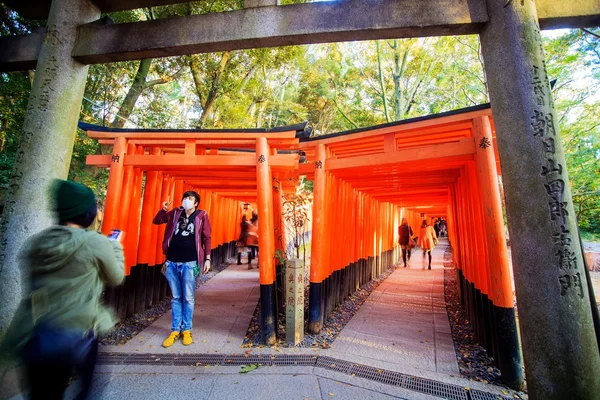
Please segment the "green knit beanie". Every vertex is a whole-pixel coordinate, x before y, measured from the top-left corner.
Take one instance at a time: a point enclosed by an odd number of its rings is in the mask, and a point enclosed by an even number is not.
[[[64,180],[55,179],[52,185],[51,190],[53,203],[53,209],[58,215],[59,221],[67,221],[84,214],[89,211],[96,202],[95,195],[91,189],[81,184]]]

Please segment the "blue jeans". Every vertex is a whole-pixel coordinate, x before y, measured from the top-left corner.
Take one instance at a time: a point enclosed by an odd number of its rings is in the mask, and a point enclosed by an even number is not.
[[[171,307],[172,305],[172,331],[178,332],[192,329],[192,325],[194,305],[194,300],[195,278],[194,270],[197,266],[197,262],[193,261],[181,263],[182,262],[173,262],[166,260],[166,275],[172,294]]]

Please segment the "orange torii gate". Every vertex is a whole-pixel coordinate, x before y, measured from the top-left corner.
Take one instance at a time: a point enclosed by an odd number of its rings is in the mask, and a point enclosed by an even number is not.
[[[472,321],[478,339],[494,358],[502,373],[503,381],[516,388],[523,380],[521,357],[515,319],[512,284],[502,214],[502,205],[498,182],[500,171],[490,106],[483,105],[462,110],[312,138],[301,139],[299,149],[306,153],[309,164],[300,165],[298,173],[314,180],[313,235],[311,261],[309,311],[309,330],[318,332],[329,312],[362,284],[377,276],[397,260],[398,225],[405,216],[417,234],[422,220],[434,217],[446,217],[449,225],[450,240],[459,274],[462,303]]]
[[[85,126],[89,136],[114,146],[113,155],[87,157],[89,165],[110,167],[103,232],[116,227],[130,232],[126,240],[127,272],[162,263],[160,243],[163,232],[150,221],[165,198],[178,199],[183,191],[192,188],[198,191],[214,225],[215,243],[229,253],[237,236],[242,202],[256,203],[260,222],[260,276],[262,315],[261,324],[266,342],[271,345],[275,340],[276,315],[274,254],[276,226],[281,227],[281,189],[302,175],[314,180],[314,196],[312,230],[311,259],[309,299],[309,330],[319,332],[327,315],[349,295],[396,263],[399,251],[397,227],[405,216],[417,235],[422,219],[446,217],[449,228],[449,236],[459,273],[462,303],[473,323],[478,339],[494,357],[506,382],[515,387],[522,379],[522,365],[516,328],[512,284],[508,261],[498,180],[500,172],[489,104],[452,112],[317,137],[306,137],[303,125],[272,130],[230,131],[215,130],[187,131],[151,131],[112,129]],[[142,200],[142,183],[144,174],[146,181]]]
[[[80,127],[87,131],[89,137],[113,146],[112,155],[89,155],[86,164],[110,169],[102,230],[105,234],[116,228],[126,232],[124,247],[127,279],[123,288],[112,296],[121,316],[140,311],[159,300],[166,294],[166,283],[156,267],[164,262],[161,245],[165,227],[151,224],[153,217],[167,198],[177,202],[186,190],[196,190],[201,196],[201,208],[206,210],[211,220],[214,263],[224,262],[228,255],[233,255],[244,203],[255,203],[259,218],[259,236],[261,252],[265,254],[275,254],[273,211],[273,176],[284,184],[276,190],[289,190],[289,177],[297,169],[299,154],[288,150],[298,145],[296,133],[304,130],[306,124],[271,129],[229,130],[139,130],[106,128],[80,123]],[[264,299],[274,299],[275,271],[273,257],[259,258],[261,293]],[[263,301],[263,315],[274,315],[274,301]],[[275,326],[271,317],[270,324],[262,327],[274,335]]]

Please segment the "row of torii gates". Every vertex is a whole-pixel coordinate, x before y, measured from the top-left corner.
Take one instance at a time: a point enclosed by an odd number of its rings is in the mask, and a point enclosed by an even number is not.
[[[213,248],[218,256],[229,250],[239,234],[239,223],[245,202],[255,203],[259,218],[261,325],[266,343],[274,344],[277,324],[275,250],[286,248],[282,214],[282,193],[295,190],[300,175],[314,180],[309,306],[309,329],[316,334],[331,310],[363,284],[379,275],[398,260],[398,227],[405,216],[417,234],[422,220],[435,216],[447,217],[450,241],[459,272],[462,301],[480,341],[494,357],[506,382],[517,388],[523,380],[522,366],[505,236],[498,176],[500,171],[495,150],[495,136],[489,104],[442,114],[330,135],[309,138],[303,131],[305,124],[268,130],[167,130],[113,129],[81,124],[91,138],[113,145],[112,155],[89,155],[86,164],[110,168],[102,231],[108,234],[114,227],[126,231],[125,253],[127,276],[133,270],[151,267],[145,285],[158,285],[156,266],[164,261],[161,248],[164,227],[152,225],[152,219],[167,197],[177,203],[184,191],[194,189],[201,194],[201,208],[207,209],[213,228]]]
[[[280,0],[246,0],[232,3],[232,10],[130,23],[112,23],[103,13],[186,2],[179,0],[4,0],[24,18],[47,19],[46,27],[27,34],[0,37],[0,71],[36,69],[22,135],[0,225],[0,324],[0,338],[7,327],[24,292],[17,255],[26,238],[54,222],[47,208],[46,190],[51,179],[67,177],[89,65],[122,61],[243,49],[347,41],[473,34],[479,37],[500,155],[517,295],[519,299],[519,320],[529,395],[535,399],[594,398],[600,393],[598,327],[594,327],[592,303],[577,234],[577,223],[544,56],[540,29],[594,27],[600,24],[600,0],[378,0],[374,3],[360,0],[325,1],[280,5]],[[306,165],[298,166],[296,173],[314,174],[316,186],[316,233],[336,232],[330,244],[349,234],[360,254],[335,256],[338,247],[313,248],[313,258],[322,259],[311,273],[311,328],[318,327],[323,314],[314,301],[318,287],[327,294],[329,283],[354,260],[379,256],[394,243],[391,226],[399,211],[384,195],[398,189],[393,185],[382,194],[375,191],[374,185],[380,177],[398,175],[398,179],[421,179],[423,183],[454,181],[448,184],[446,214],[451,221],[452,242],[464,279],[479,290],[464,291],[471,311],[479,310],[478,293],[485,289],[496,310],[506,310],[507,318],[512,319],[504,288],[504,267],[497,265],[499,258],[482,268],[482,261],[497,253],[489,243],[502,241],[487,232],[490,214],[477,197],[493,180],[474,180],[478,173],[473,148],[479,153],[480,142],[468,143],[468,138],[439,146],[450,152],[443,169],[435,170],[435,162],[420,163],[421,151],[404,147],[399,134],[378,140],[346,146],[344,139],[332,137],[315,140],[274,139],[265,131],[249,145],[258,155],[199,154],[203,150],[187,144],[183,152],[197,157],[187,169],[193,169],[202,160],[237,158],[244,168],[255,167],[261,215],[267,215],[273,192],[266,189],[272,182],[268,174],[280,175],[285,191],[285,175],[295,168],[294,156],[284,154],[284,147],[305,149],[309,159],[322,168],[305,171]],[[143,162],[168,155],[128,153],[127,137],[116,139],[119,159]],[[348,231],[334,224],[342,211],[355,213],[362,230]],[[385,166],[394,157],[415,157],[414,171]],[[261,270],[261,284],[266,287],[272,283],[272,267]],[[181,190],[181,177],[168,177],[169,191]],[[209,197],[216,210],[235,197]],[[360,182],[361,173],[370,171],[378,176],[367,182]],[[515,344],[512,334],[495,339]],[[168,174],[168,164],[155,169]],[[211,152],[221,147],[206,143]],[[166,182],[161,174],[160,195]],[[360,150],[378,155],[353,154]],[[503,367],[502,374],[510,376],[509,368]],[[514,373],[514,385],[519,383],[519,374]],[[349,164],[350,158],[358,163],[354,169]],[[100,166],[111,161],[96,160]],[[473,119],[474,126],[485,120]],[[145,166],[133,163],[134,170]],[[113,222],[123,217],[109,216]]]

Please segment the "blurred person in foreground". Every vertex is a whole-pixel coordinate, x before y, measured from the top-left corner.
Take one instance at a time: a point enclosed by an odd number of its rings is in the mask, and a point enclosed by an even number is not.
[[[105,285],[116,286],[124,280],[124,261],[122,247],[118,240],[112,240],[93,230],[87,230],[94,222],[97,212],[97,203],[93,191],[84,185],[56,179],[51,186],[51,201],[58,223],[29,238],[18,254],[24,270],[29,272],[31,293],[21,303],[12,322],[2,349],[21,357],[26,366],[26,373],[32,399],[61,399],[74,369],[79,374],[82,389],[77,398],[86,399],[89,390],[95,366],[98,348],[97,335],[108,331],[114,326],[114,320],[109,310],[101,304],[101,296]]]

